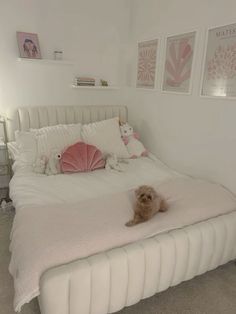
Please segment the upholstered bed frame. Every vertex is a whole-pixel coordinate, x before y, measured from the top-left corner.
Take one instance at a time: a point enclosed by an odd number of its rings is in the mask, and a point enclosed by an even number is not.
[[[47,126],[60,124],[83,123],[83,124],[102,120],[107,119],[114,117],[119,117],[121,121],[126,122],[128,118],[128,114],[126,106],[110,106],[52,106],[30,107],[23,107],[9,112],[7,122],[7,129],[8,141],[13,141],[15,136],[15,131],[18,130],[26,131],[32,128],[36,129]]]
[[[118,311],[124,307],[137,303],[141,299],[149,297],[181,282],[192,278],[236,258],[236,211],[212,219],[176,230],[164,233],[151,238],[105,252],[61,266],[50,269],[43,274],[40,283],[40,293],[39,301],[42,314],[99,314],[112,313]],[[123,121],[127,121],[127,109],[123,106],[97,106],[75,107],[67,106],[65,107],[39,107],[23,108],[14,113],[8,122],[9,140],[14,140],[14,130],[23,130],[61,123],[87,122],[96,121],[117,116]]]

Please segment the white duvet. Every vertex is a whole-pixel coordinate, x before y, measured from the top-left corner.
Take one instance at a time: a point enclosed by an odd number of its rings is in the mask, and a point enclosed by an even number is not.
[[[22,166],[14,167],[15,173],[10,183],[10,195],[16,209],[18,210],[25,206],[32,205],[46,205],[53,204],[74,203],[78,201],[84,200],[107,194],[125,191],[143,184],[151,184],[154,182],[162,182],[168,179],[178,176],[178,174],[167,167],[155,157],[149,158],[144,157],[136,159],[130,159],[128,164],[122,163],[122,167],[124,168],[124,172],[110,171],[104,169],[86,173],[64,174],[52,176],[41,175],[32,172],[30,167],[28,168]]]

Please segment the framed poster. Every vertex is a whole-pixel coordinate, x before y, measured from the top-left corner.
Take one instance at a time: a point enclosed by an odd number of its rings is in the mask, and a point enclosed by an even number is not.
[[[153,89],[155,88],[156,68],[157,53],[158,45],[158,39],[153,39],[155,40],[150,40],[138,43],[138,55],[137,74],[137,78],[136,87],[139,88],[144,88]]]
[[[208,35],[206,47],[204,67],[203,73],[201,94],[202,96],[229,97],[236,97],[236,24],[229,25],[223,26],[208,30]]]
[[[185,33],[168,37],[167,36],[166,43],[165,61],[164,65],[162,87],[162,91],[166,92],[170,92],[190,94],[193,59],[195,46],[195,42],[196,32]]]
[[[38,35],[33,33],[17,32],[17,38],[20,55],[21,59],[22,58],[41,59],[40,47],[39,46]]]

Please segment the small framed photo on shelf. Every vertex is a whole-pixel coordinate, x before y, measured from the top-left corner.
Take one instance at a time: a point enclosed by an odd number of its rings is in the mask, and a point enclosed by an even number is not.
[[[236,36],[236,24],[232,24],[209,29],[208,32],[207,41],[205,51],[205,57],[204,68],[202,77],[201,96],[211,97],[236,98]]]
[[[195,42],[196,32],[187,33],[171,36],[166,38],[165,59],[164,67],[163,71],[162,88],[162,92],[171,92],[176,93],[191,94],[191,81],[193,62],[195,46]]]
[[[141,42],[138,43],[138,50],[137,71],[137,76],[136,87],[138,88],[151,89],[155,89],[156,73],[157,54],[158,44],[158,39],[152,39],[154,40],[149,40]]]
[[[38,35],[33,33],[17,32],[17,40],[19,49],[20,57],[23,58],[37,59],[41,59],[41,55],[38,37]]]

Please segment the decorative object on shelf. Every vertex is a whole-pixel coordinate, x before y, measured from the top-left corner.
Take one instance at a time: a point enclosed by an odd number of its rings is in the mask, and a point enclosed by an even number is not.
[[[74,81],[74,85],[77,86],[95,86],[95,80],[94,78],[84,77],[75,77]]]
[[[54,60],[63,60],[63,51],[55,50],[54,53]]]
[[[102,79],[100,80],[101,86],[108,86],[108,81]]]
[[[41,55],[39,43],[38,39],[38,35],[33,33],[17,32],[17,38],[20,55],[21,58],[40,59],[41,59]]]
[[[166,54],[164,68],[162,88],[162,91],[189,94],[191,89],[191,82],[193,59],[195,46],[195,42],[196,32],[188,33],[167,37],[166,42]]]
[[[236,36],[235,38],[236,30],[236,24],[229,25],[223,26],[208,30],[208,36],[205,55],[205,63],[203,75],[202,83],[201,96],[232,97],[236,97]]]
[[[156,68],[157,51],[158,45],[158,39],[153,39],[155,40],[151,40],[138,43],[138,57],[137,74],[137,78],[136,87],[141,88],[146,88],[153,89],[155,88]]]
[[[100,90],[100,91],[104,90],[108,91],[108,90],[112,91],[110,90],[117,90],[121,88],[118,86],[111,86],[113,85],[105,86],[97,85],[93,86],[89,85],[91,86],[80,86],[73,84],[72,83],[72,88],[77,89],[81,89],[96,90]]]

